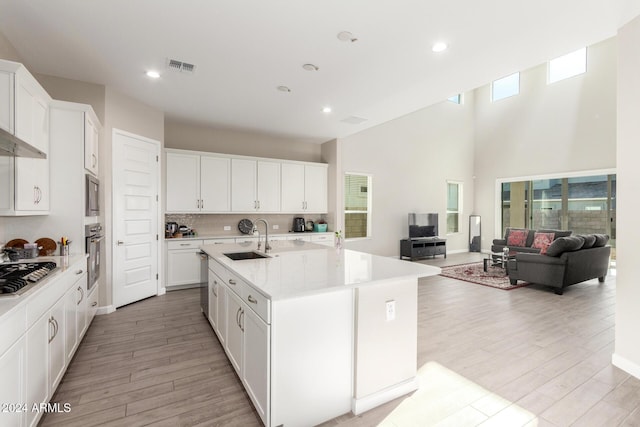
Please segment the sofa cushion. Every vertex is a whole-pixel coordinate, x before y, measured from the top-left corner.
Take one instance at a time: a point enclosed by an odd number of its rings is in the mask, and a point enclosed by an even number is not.
[[[540,249],[540,254],[546,254],[548,248],[554,240],[555,233],[547,233],[535,232],[534,239],[533,243],[531,247],[534,248]]]
[[[593,247],[596,241],[596,239],[595,235],[591,234],[583,235],[585,234],[580,234],[579,236],[583,238],[585,241],[582,247],[582,249],[588,249]]]
[[[507,246],[525,247],[527,242],[527,238],[529,230],[525,229],[511,229],[507,238]]]
[[[594,234],[595,238],[595,242],[593,246],[594,247],[602,247],[606,245],[608,243],[609,239],[609,235],[605,234]]]
[[[545,233],[554,233],[554,239],[557,239],[561,237],[566,237],[572,235],[572,231],[570,230],[565,230],[545,229],[539,229],[538,232]]]
[[[584,243],[584,239],[577,236],[567,236],[555,239],[551,245],[547,249],[546,255],[548,256],[559,257],[562,253],[566,252],[575,251],[581,249]]]

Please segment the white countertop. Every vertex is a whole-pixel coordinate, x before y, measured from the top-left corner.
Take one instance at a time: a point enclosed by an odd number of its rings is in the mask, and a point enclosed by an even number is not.
[[[17,296],[13,295],[4,295],[0,294],[0,318],[21,304],[26,302],[31,296],[37,294],[49,284],[65,272],[87,258],[87,254],[73,255],[65,257],[58,256],[40,257],[29,259],[23,259],[15,263],[47,262],[52,261],[56,263],[58,268],[54,272],[50,273],[43,279],[32,285],[28,285],[29,289],[23,293]],[[1,265],[15,264],[13,263],[5,263]]]
[[[272,251],[268,254],[270,258],[233,261],[223,253],[253,251],[257,249],[257,244],[229,244],[203,245],[202,250],[225,267],[242,278],[267,297],[273,300],[292,298],[317,293],[323,293],[351,287],[373,284],[397,278],[416,278],[437,275],[441,270],[437,267],[345,249],[337,249],[302,241],[271,241]]]
[[[232,239],[253,238],[257,238],[257,235],[249,234],[226,234],[222,235],[204,234],[199,234],[195,236],[175,237],[165,237],[164,240],[167,241],[192,240],[222,239]],[[303,232],[288,232],[270,232],[268,237],[300,237],[318,235],[332,235],[335,233],[330,231],[324,232],[307,231]],[[263,239],[264,234],[259,234]]]

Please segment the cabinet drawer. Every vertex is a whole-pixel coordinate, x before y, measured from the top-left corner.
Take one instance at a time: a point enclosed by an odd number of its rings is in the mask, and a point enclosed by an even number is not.
[[[216,261],[210,258],[209,257],[208,266],[209,270],[213,272],[226,284],[228,283],[229,273],[227,269]]]
[[[268,324],[270,324],[270,300],[259,293],[249,286],[245,284],[243,291],[243,300],[247,306],[253,310],[262,320]]]
[[[27,305],[27,328],[29,328],[65,294],[68,289],[74,285],[80,275],[86,272],[83,264],[77,264],[60,275],[50,278],[51,282],[45,284],[42,291],[30,298]]]
[[[178,241],[167,241],[167,247],[169,250],[182,249],[198,248],[204,244],[202,240],[182,240]]]
[[[205,245],[220,244],[234,243],[235,242],[235,238],[216,238],[214,239],[207,239],[203,240],[203,244]]]

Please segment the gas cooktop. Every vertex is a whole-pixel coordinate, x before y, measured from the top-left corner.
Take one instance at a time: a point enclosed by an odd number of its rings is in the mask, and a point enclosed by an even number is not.
[[[4,296],[11,295],[16,296],[28,291],[28,285],[36,283],[57,268],[57,263],[49,261],[47,262],[15,263],[0,265],[0,296]]]

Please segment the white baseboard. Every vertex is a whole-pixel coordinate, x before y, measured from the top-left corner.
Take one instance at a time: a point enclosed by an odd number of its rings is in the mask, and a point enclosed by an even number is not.
[[[636,378],[640,379],[640,365],[629,360],[615,353],[612,356],[612,364],[617,367],[623,370]]]
[[[352,398],[352,410],[353,414],[358,415],[383,404],[414,391],[418,389],[419,383],[418,378],[415,377],[365,397],[358,399]]]
[[[96,312],[96,315],[101,315],[108,314],[112,313],[116,311],[116,308],[112,305],[108,305],[110,306],[98,307],[98,308]]]
[[[167,291],[165,287],[160,287],[158,291],[157,296],[160,296],[166,294]]]

